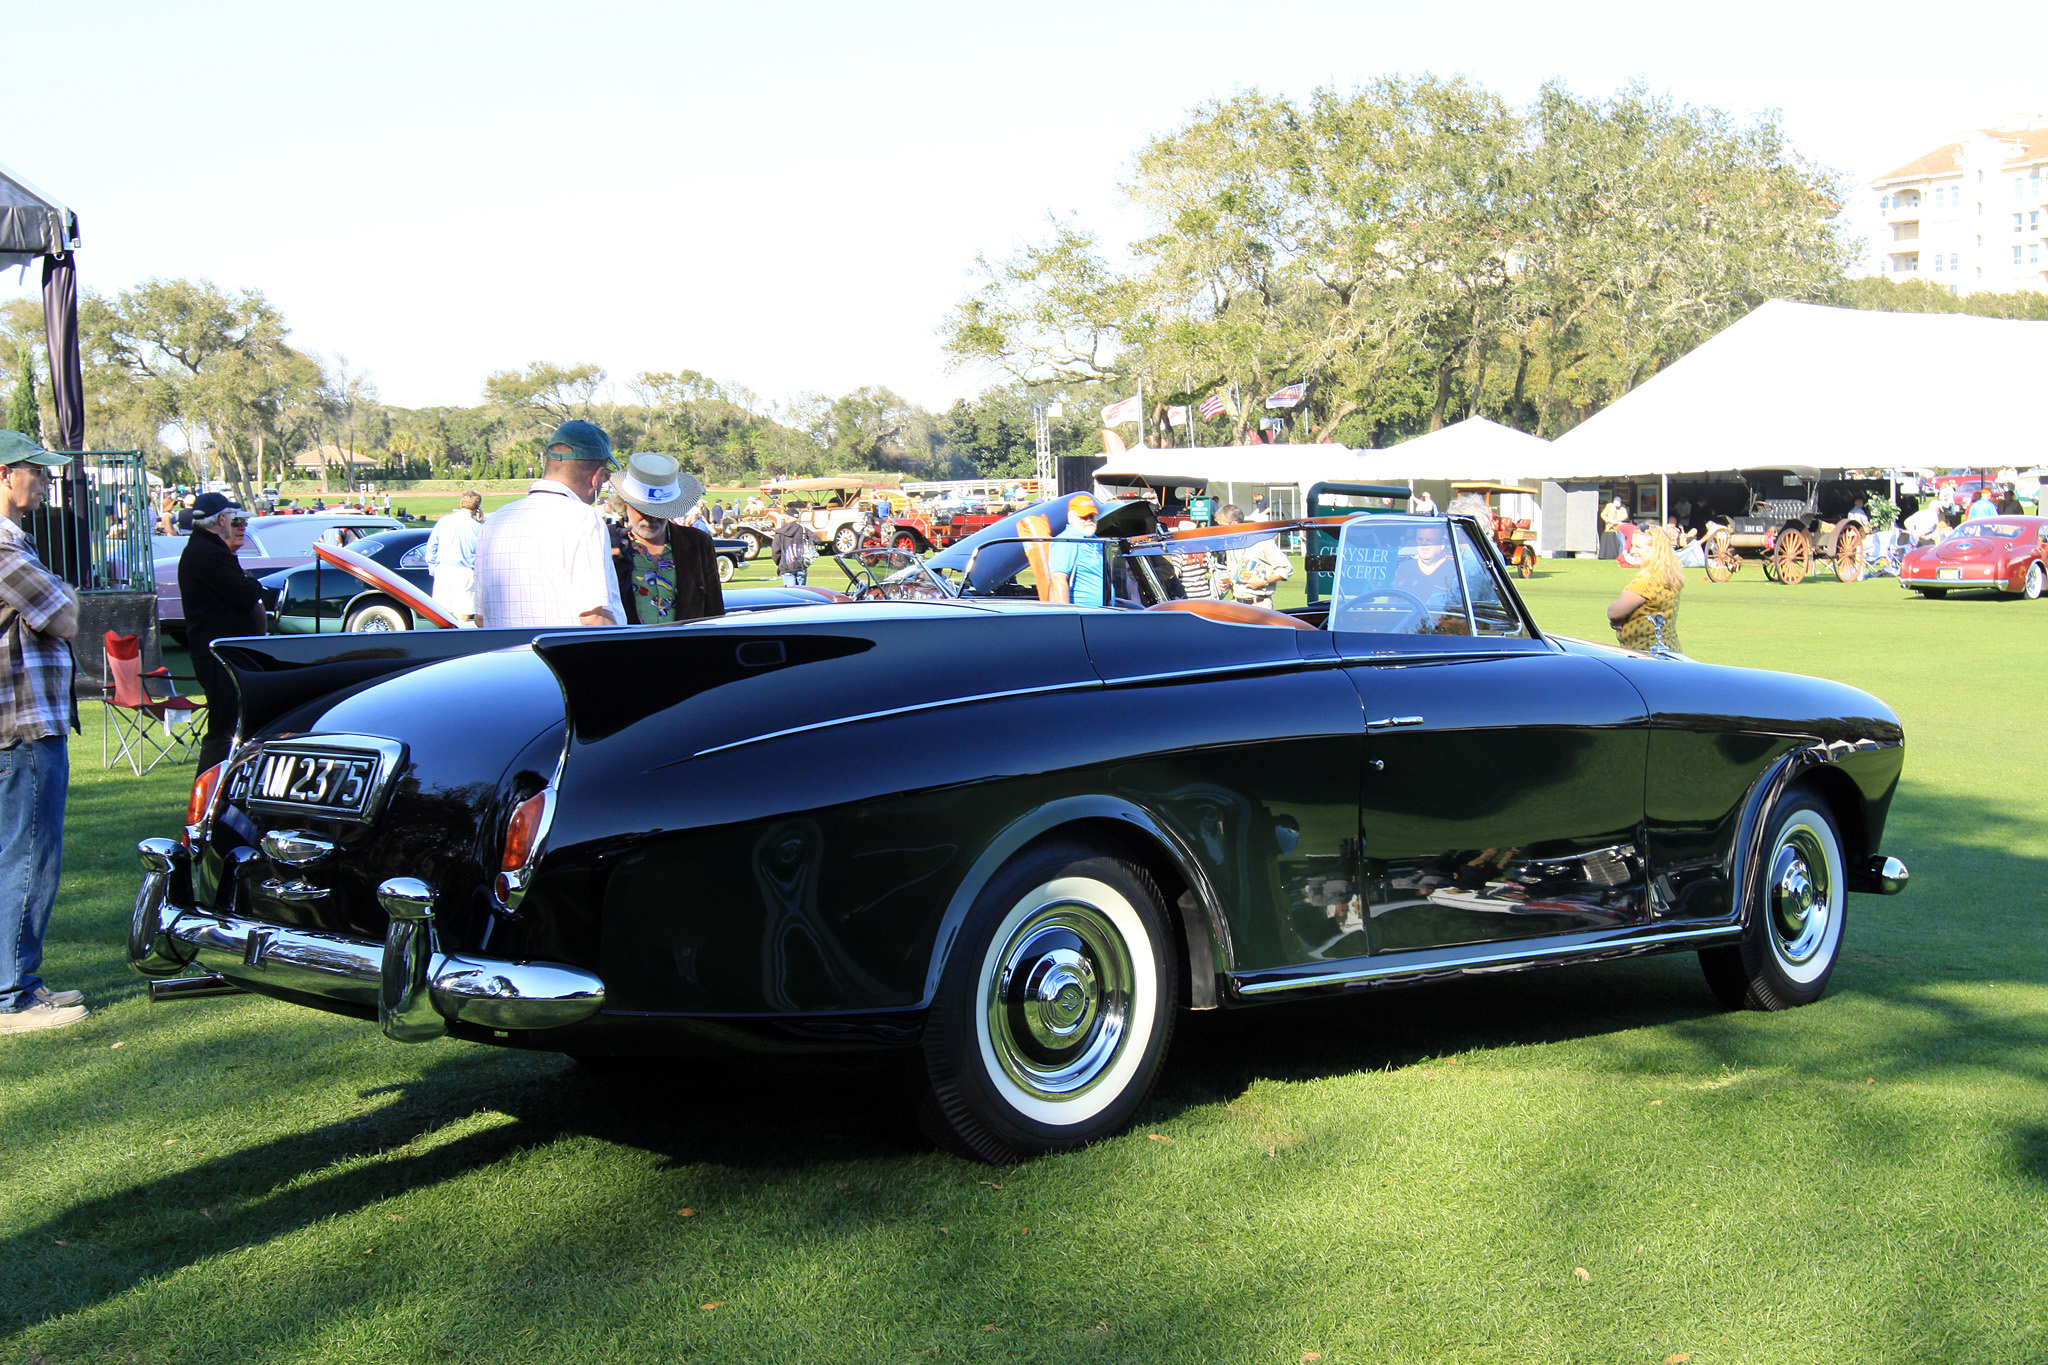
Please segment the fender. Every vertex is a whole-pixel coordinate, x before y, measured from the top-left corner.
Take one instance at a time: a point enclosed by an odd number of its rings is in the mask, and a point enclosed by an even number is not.
[[[1833,767],[1860,753],[1903,749],[1903,740],[1863,740],[1833,743],[1814,742],[1783,755],[1758,778],[1746,800],[1738,834],[1735,874],[1740,898],[1733,922],[1749,929],[1763,888],[1763,827],[1771,811],[1789,788],[1811,773]],[[1871,830],[1869,812],[1858,812],[1867,827],[1861,831],[1843,830],[1847,891],[1874,892],[1882,890],[1868,868],[1869,857],[1856,857],[1856,853],[1871,854],[1881,833],[1882,817]],[[1870,845],[1860,850],[1852,846],[1858,834]]]
[[[1104,795],[1072,796],[1037,808],[996,833],[962,879],[947,906],[934,941],[921,1007],[928,1009],[966,916],[981,891],[1009,859],[1030,843],[1059,828],[1087,821],[1111,821],[1129,825],[1167,855],[1193,895],[1194,907],[1167,907],[1180,916],[1187,941],[1186,962],[1193,1008],[1216,1008],[1216,964],[1232,961],[1227,925],[1213,884],[1201,862],[1150,813],[1124,799]]]

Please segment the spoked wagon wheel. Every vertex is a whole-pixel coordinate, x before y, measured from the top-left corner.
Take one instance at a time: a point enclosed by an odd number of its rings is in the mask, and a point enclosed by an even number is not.
[[[1864,577],[1865,567],[1863,558],[1865,537],[1861,526],[1852,522],[1840,528],[1836,538],[1834,564],[1838,579],[1843,582],[1858,582]]]
[[[1777,548],[1777,576],[1779,581],[1789,586],[1796,585],[1806,577],[1812,567],[1813,549],[1811,539],[1802,527],[1786,527],[1779,533]]]
[[[1533,577],[1537,557],[1534,549],[1526,544],[1516,548],[1515,564],[1519,577],[1526,580]]]
[[[1740,568],[1742,561],[1725,534],[1715,538],[1707,548],[1705,560],[1706,577],[1712,582],[1725,582],[1730,580]]]

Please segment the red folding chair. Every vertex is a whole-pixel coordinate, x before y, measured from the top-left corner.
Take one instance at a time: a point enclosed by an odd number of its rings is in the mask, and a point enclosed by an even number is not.
[[[175,683],[197,679],[173,676],[165,667],[144,672],[140,667],[139,638],[106,632],[102,697],[106,722],[102,734],[103,769],[119,758],[127,760],[136,776],[142,776],[167,758],[196,761],[208,703],[177,695]],[[110,734],[119,750],[109,750]]]

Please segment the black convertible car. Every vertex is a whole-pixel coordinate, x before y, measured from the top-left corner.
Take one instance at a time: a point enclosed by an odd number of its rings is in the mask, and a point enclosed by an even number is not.
[[[1160,535],[1143,503],[1107,508],[1093,540],[1043,542],[1066,525],[1056,500],[931,559],[847,560],[853,596],[656,629],[282,637],[217,643],[240,688],[241,726],[230,759],[194,784],[182,838],[145,840],[129,953],[158,998],[246,990],[370,1020],[401,1042],[444,1036],[593,1057],[728,1050],[919,1049],[928,1128],[955,1149],[1000,1162],[1085,1143],[1129,1123],[1156,1075],[1178,1012],[1657,952],[1695,951],[1724,1003],[1773,1010],[1818,998],[1840,953],[1848,891],[1897,891],[1907,872],[1879,846],[1903,759],[1901,726],[1881,701],[1847,686],[1551,638],[1530,618],[1485,534],[1468,521],[1395,515],[1336,521],[1330,599],[1287,612],[1180,597],[1175,565],[1292,524]],[[1098,554],[1112,602],[1079,608],[1043,601],[1043,579]],[[734,759],[766,778],[734,787]]]

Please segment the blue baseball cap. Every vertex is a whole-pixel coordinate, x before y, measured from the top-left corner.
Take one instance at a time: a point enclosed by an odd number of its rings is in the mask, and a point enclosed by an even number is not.
[[[550,436],[546,444],[546,451],[550,458],[602,463],[610,468],[618,468],[609,436],[602,428],[586,420],[573,419],[561,423]],[[568,452],[558,452],[553,449],[559,445],[569,446]]]

